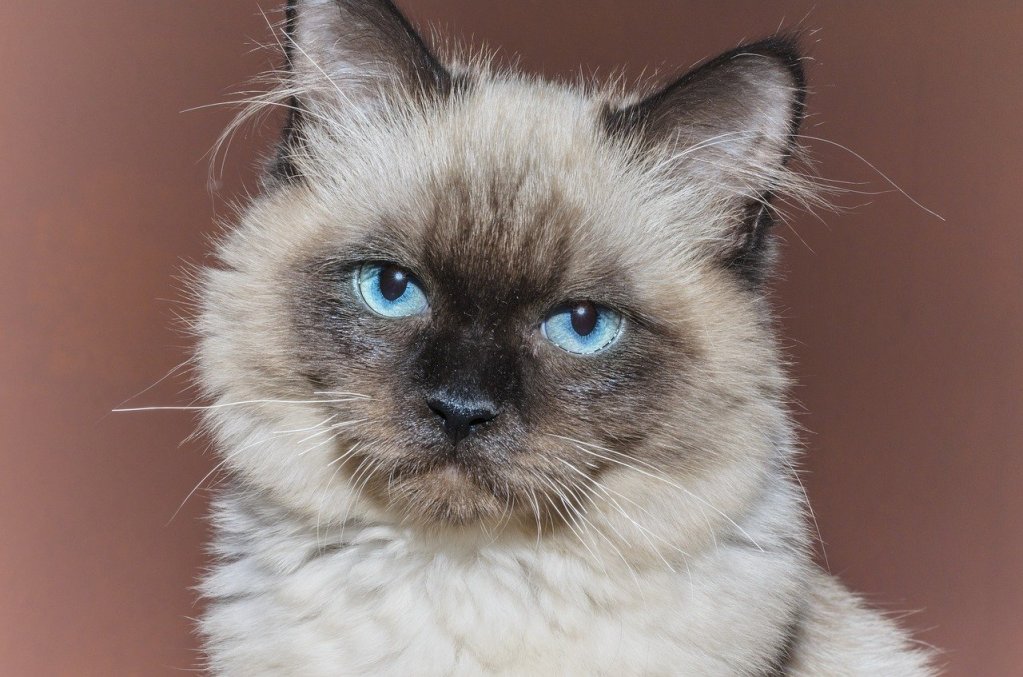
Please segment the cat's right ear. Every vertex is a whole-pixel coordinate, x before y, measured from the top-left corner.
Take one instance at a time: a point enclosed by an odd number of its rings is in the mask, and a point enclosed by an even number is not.
[[[362,119],[386,107],[446,94],[451,89],[451,76],[408,21],[390,0],[287,0],[283,41],[287,71],[288,115],[279,154],[271,173],[282,178],[295,178],[299,173],[291,157],[303,151],[304,129],[328,121],[335,125]]]

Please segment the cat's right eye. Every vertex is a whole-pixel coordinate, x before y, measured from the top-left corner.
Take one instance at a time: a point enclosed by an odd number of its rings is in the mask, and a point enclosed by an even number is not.
[[[406,270],[394,264],[386,263],[363,263],[356,271],[353,282],[360,299],[373,312],[384,317],[394,318],[412,316],[426,311],[429,306],[425,293],[411,274]]]

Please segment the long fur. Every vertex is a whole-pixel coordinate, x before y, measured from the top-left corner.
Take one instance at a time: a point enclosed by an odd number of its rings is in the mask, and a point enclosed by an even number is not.
[[[808,203],[818,199],[810,183],[787,163],[802,106],[790,43],[760,43],[649,97],[560,84],[493,69],[483,59],[436,61],[390,3],[373,0],[309,0],[292,4],[283,41],[290,62],[277,93],[258,101],[294,112],[265,186],[217,248],[221,265],[202,274],[198,320],[200,385],[211,403],[205,419],[231,478],[213,507],[215,563],[201,586],[210,604],[201,622],[210,671],[223,675],[932,675],[927,658],[905,634],[812,563],[805,502],[795,473],[796,443],[785,403],[787,384],[760,278],[770,267],[771,243],[763,213],[778,194]],[[417,394],[423,379],[452,377],[417,371],[414,351],[444,351],[464,340],[479,341],[456,355],[481,383],[507,359],[509,413],[468,448],[476,460],[456,466],[438,460]],[[586,361],[560,354],[532,333],[514,339],[494,328],[578,294],[602,294],[626,313],[626,332],[609,356]],[[345,283],[358,259],[397,259],[421,273],[434,295],[431,320],[384,324],[360,312]]]

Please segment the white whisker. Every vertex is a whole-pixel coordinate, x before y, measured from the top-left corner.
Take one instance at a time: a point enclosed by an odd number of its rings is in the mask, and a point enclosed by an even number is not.
[[[566,510],[563,514],[552,497],[549,501],[551,508],[555,510],[565,525],[578,539],[580,543],[592,557],[594,563],[600,567],[605,576],[610,576],[603,561],[590,546],[586,541],[581,530],[573,516],[574,512],[569,501],[553,482],[552,478],[535,472],[534,476],[538,478],[552,490],[553,494]]]
[[[325,432],[333,432],[334,434],[328,439],[298,453],[295,458],[301,457],[327,444],[338,437],[342,433],[344,428],[360,424],[369,419],[355,419],[357,420],[345,421],[340,423],[332,424]],[[317,433],[306,438],[303,441],[324,433]]]
[[[652,541],[650,535],[656,537],[667,546],[677,551],[687,558],[689,556],[685,552],[643,526],[628,514],[620,504],[611,495],[612,490],[594,478],[590,477],[567,461],[561,458],[556,459],[561,462],[595,487],[603,494],[617,511],[630,523],[639,530],[640,534],[646,541],[663,562],[668,569],[674,572],[675,570]],[[628,540],[609,522],[609,527],[627,544]],[[623,496],[622,496],[623,500],[630,500]],[[617,491],[613,493],[621,496]]]
[[[757,541],[736,522],[720,510],[705,500],[689,490],[659,473],[664,473],[659,468],[641,460],[625,456],[619,452],[594,444],[559,435],[550,434],[550,436],[575,444],[579,450],[593,455],[606,461],[614,463],[638,473],[664,483],[675,488],[710,509],[723,518],[759,550],[764,551]],[[592,449],[596,449],[611,454],[617,454],[626,458],[629,462],[595,453]],[[633,464],[639,464],[649,469],[649,472]]]
[[[248,400],[232,402],[218,403],[210,405],[153,406],[112,409],[116,413],[151,411],[197,411],[212,410],[229,407],[256,404],[324,404],[348,402],[361,400],[366,398],[343,398],[341,399],[317,400],[299,400],[265,399]]]
[[[581,521],[606,542],[615,552],[629,571],[636,585],[639,586],[639,581],[636,573],[628,560],[621,551],[606,534],[589,520],[586,515],[586,510],[583,504],[584,499],[566,485],[566,484],[552,475],[551,479],[560,486],[571,496],[575,498],[576,514]],[[627,542],[624,538],[622,542]]]
[[[322,547],[320,539],[320,530],[321,518],[325,503],[332,484],[337,475],[343,467],[342,461],[346,458],[358,448],[360,443],[356,442],[346,453],[340,455],[333,461],[327,464],[328,469],[332,465],[337,464],[337,467],[325,483],[323,492],[320,499],[315,528],[316,540],[318,547]]]

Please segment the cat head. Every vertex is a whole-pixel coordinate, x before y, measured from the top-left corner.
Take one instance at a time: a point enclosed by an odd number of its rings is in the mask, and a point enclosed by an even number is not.
[[[760,486],[789,430],[781,404],[785,387],[763,302],[762,283],[772,255],[770,196],[797,183],[785,167],[803,111],[803,74],[792,42],[776,38],[732,50],[645,97],[554,83],[490,68],[481,59],[440,61],[392,4],[382,0],[295,0],[288,5],[284,42],[288,67],[281,94],[289,116],[263,191],[218,248],[222,266],[205,272],[198,325],[201,384],[216,405],[207,417],[231,469],[243,484],[325,524],[352,517],[470,531],[479,527],[550,533],[571,527],[582,513],[625,529],[638,522],[651,534],[689,529],[696,539],[728,524]]]

